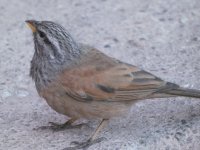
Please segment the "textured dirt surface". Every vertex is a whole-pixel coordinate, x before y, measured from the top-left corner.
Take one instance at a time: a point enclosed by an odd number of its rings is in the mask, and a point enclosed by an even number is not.
[[[45,101],[38,96],[33,83],[29,76],[30,61],[34,52],[31,32],[24,23],[25,19],[48,20],[58,22],[68,29],[77,41],[90,44],[100,49],[110,55],[124,61],[138,66],[164,79],[181,85],[187,87],[200,89],[200,1],[198,0],[128,0],[86,0],[82,1],[76,0],[42,0],[22,0],[18,1],[12,0],[0,0],[0,52],[1,56],[0,61],[0,149],[5,150],[25,150],[29,149],[38,150],[60,150],[70,145],[70,142],[76,140],[85,140],[98,124],[98,120],[92,120],[88,123],[90,127],[53,132],[49,130],[35,130],[35,128],[45,125],[50,121],[58,122],[62,123],[66,121],[67,117],[58,114],[49,108]],[[91,146],[90,150],[187,150],[200,150],[200,99],[182,98],[171,98],[167,99],[145,100],[140,102],[133,106],[129,115],[125,118],[115,118],[111,120],[107,128],[99,136],[108,138],[101,143]]]

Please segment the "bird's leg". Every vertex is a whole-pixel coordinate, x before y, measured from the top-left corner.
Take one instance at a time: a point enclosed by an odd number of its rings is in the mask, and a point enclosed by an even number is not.
[[[38,128],[40,129],[52,129],[54,131],[60,131],[66,129],[79,128],[83,126],[85,124],[71,125],[78,119],[74,118],[72,118],[70,119],[63,124],[53,123],[55,122],[48,122],[52,125],[48,126],[44,126]]]
[[[87,141],[83,142],[79,142],[75,141],[70,144],[76,145],[73,147],[64,148],[63,150],[70,150],[83,149],[85,150],[86,149],[90,146],[94,144],[99,143],[106,138],[96,138],[98,134],[108,122],[108,119],[103,119],[100,123],[98,127],[97,127],[95,131]]]

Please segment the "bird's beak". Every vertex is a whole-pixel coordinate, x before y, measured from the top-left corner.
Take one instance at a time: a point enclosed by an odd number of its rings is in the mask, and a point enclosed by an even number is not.
[[[37,29],[36,28],[36,21],[31,20],[27,20],[25,21],[32,31],[34,33],[35,33]]]

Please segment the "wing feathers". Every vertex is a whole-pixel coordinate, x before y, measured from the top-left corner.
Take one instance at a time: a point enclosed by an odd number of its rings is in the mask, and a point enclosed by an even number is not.
[[[93,49],[86,54],[80,62],[77,68],[73,68],[66,70],[63,74],[60,79],[60,83],[63,87],[68,95],[79,101],[91,101],[95,100],[102,101],[120,101],[133,100],[151,97],[151,95],[165,87],[166,83],[160,79],[153,75],[136,67],[119,61],[115,59],[109,57],[102,53],[97,50]]]

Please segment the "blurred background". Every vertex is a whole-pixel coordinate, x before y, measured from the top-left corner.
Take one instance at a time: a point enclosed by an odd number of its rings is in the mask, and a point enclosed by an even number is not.
[[[36,128],[46,125],[51,121],[61,123],[65,122],[67,117],[58,114],[48,107],[45,101],[39,97],[35,89],[34,84],[29,75],[30,62],[34,52],[34,48],[31,31],[27,26],[24,21],[28,19],[53,21],[58,23],[65,27],[73,36],[78,42],[87,43],[99,49],[109,55],[117,58],[121,60],[138,66],[164,79],[181,85],[181,86],[200,89],[200,1],[198,0],[127,0],[81,0],[22,0],[18,1],[12,0],[0,0],[0,107],[0,149],[17,150],[25,150],[29,149],[38,150],[50,150],[61,149],[69,146],[70,142],[76,140],[82,140],[87,138],[96,126],[98,121],[94,120],[88,122],[90,127],[84,127],[81,129],[74,129],[57,132],[53,132],[49,130],[33,130]],[[95,150],[178,150],[200,150],[200,99],[180,98],[171,98],[169,99],[145,100],[135,105],[127,118],[114,118],[100,136],[108,138],[100,144],[93,145],[88,149]]]

